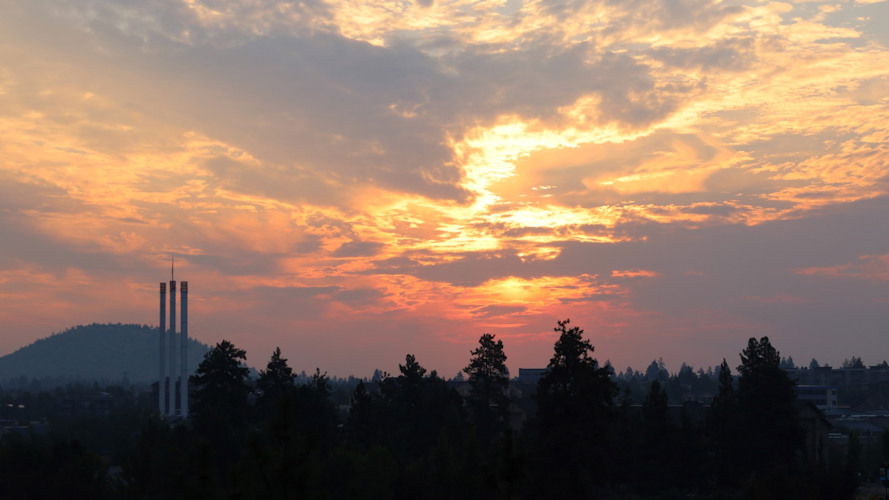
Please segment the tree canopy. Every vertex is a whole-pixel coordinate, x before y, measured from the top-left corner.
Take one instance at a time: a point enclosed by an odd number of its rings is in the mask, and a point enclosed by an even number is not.
[[[614,398],[618,390],[611,378],[611,368],[601,367],[592,355],[594,347],[583,335],[583,330],[566,320],[558,321],[554,331],[560,335],[554,345],[554,351],[545,373],[539,382],[536,397],[538,408],[535,430],[539,473],[556,478],[562,495],[587,497],[595,494],[596,488],[606,481],[614,447],[613,436]]]
[[[282,357],[280,348],[276,347],[271,356],[265,370],[260,371],[260,375],[256,385],[259,395],[257,405],[262,412],[270,412],[278,401],[293,390],[295,386],[294,381],[295,376],[292,369],[287,363],[287,359]]]
[[[495,340],[494,335],[487,333],[480,337],[478,347],[472,351],[469,365],[463,370],[468,376],[468,382],[471,388],[468,399],[468,404],[482,442],[486,447],[499,434],[506,430],[509,403],[507,393],[509,382],[509,373],[505,364],[507,357],[504,352],[502,340]]]
[[[240,452],[238,444],[245,431],[245,423],[248,411],[247,399],[250,392],[250,387],[247,380],[249,371],[245,365],[246,353],[227,340],[222,340],[205,355],[196,372],[191,378],[192,394],[191,418],[195,428],[204,438],[206,443],[213,450],[217,463],[238,456]]]
[[[524,383],[510,389],[503,342],[490,334],[481,335],[465,366],[466,381],[445,380],[407,353],[395,377],[378,370],[373,380],[331,379],[319,369],[296,376],[279,349],[275,349],[256,381],[249,379],[245,352],[224,340],[208,352],[191,382],[194,392],[191,421],[159,419],[155,411],[156,398],[130,390],[108,391],[145,402],[141,416],[110,416],[90,421],[52,418],[53,435],[6,432],[0,437],[0,461],[13,472],[0,478],[0,498],[56,497],[66,491],[79,498],[200,498],[411,499],[662,498],[853,499],[858,482],[874,469],[874,461],[889,458],[889,432],[878,442],[850,436],[848,451],[821,462],[804,455],[800,418],[810,423],[818,411],[795,402],[793,383],[781,366],[781,358],[767,337],[751,338],[741,353],[737,378],[724,360],[717,370],[696,371],[686,364],[671,376],[660,361],[653,362],[649,381],[640,371],[625,370],[626,381],[596,360],[593,346],[582,330],[565,320],[557,323],[552,356],[534,393]],[[14,396],[0,387],[0,417],[28,421],[34,409],[58,407],[25,389]],[[714,394],[710,407],[686,399],[687,388],[701,383],[706,378],[705,394]],[[524,425],[507,425],[505,408],[527,416]],[[616,381],[625,389],[621,404],[615,407]],[[70,388],[62,397],[75,400],[83,388]],[[79,439],[56,439],[67,428]],[[92,383],[92,394],[104,390]],[[640,397],[631,403],[633,389]]]
[[[768,337],[749,339],[747,346],[740,354],[741,364],[738,368],[740,376],[737,394],[739,425],[745,432],[744,440],[745,445],[742,449],[742,466],[748,470],[765,471],[795,463],[795,454],[802,449],[803,434],[797,416],[796,399],[794,383],[780,366],[780,354],[771,344]]]

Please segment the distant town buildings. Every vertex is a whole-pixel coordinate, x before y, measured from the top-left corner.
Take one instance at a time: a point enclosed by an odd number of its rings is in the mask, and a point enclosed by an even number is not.
[[[889,364],[883,363],[868,367],[860,365],[838,368],[833,368],[829,366],[821,366],[797,368],[785,368],[792,379],[796,380],[800,386],[830,386],[841,389],[856,386],[861,386],[889,382]]]
[[[69,418],[82,417],[106,417],[110,415],[113,407],[113,398],[108,392],[100,392],[97,394],[92,394],[73,396],[63,399],[60,404],[61,415]]]
[[[797,400],[810,402],[815,405],[818,409],[823,410],[837,409],[839,407],[838,392],[837,388],[832,386],[816,385],[796,385]]]
[[[536,388],[536,385],[546,372],[546,368],[519,368],[518,381],[521,384],[532,386]]]

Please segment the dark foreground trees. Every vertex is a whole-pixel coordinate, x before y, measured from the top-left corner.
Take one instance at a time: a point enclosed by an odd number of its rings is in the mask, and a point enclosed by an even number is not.
[[[209,351],[191,378],[192,396],[191,416],[198,428],[224,426],[233,430],[237,427],[242,427],[247,413],[247,400],[250,390],[247,380],[249,369],[245,366],[246,356],[245,351],[237,348],[227,340],[223,340]]]
[[[767,338],[751,339],[741,354],[737,379],[725,361],[719,371],[719,388],[710,408],[670,400],[669,382],[657,373],[633,405],[627,393],[615,404],[617,390],[610,367],[600,365],[584,332],[567,321],[558,321],[552,356],[538,387],[507,389],[504,344],[486,333],[470,355],[466,383],[444,380],[409,353],[394,376],[381,373],[376,380],[357,383],[349,405],[337,408],[328,377],[316,369],[314,377],[295,379],[286,359],[277,348],[256,382],[249,381],[244,351],[223,340],[209,353],[192,381],[194,394],[191,420],[175,424],[148,417],[129,450],[112,459],[71,440],[3,436],[0,445],[0,487],[0,498],[59,497],[60,487],[71,494],[66,497],[157,499],[228,498],[251,499],[517,499],[560,498],[851,499],[864,454],[853,438],[848,454],[830,465],[814,462],[804,449],[792,384],[779,365],[780,357]],[[524,408],[527,421],[504,418],[509,404],[519,418]]]
[[[722,488],[731,486],[737,479],[740,474],[734,469],[736,460],[741,454],[741,450],[744,446],[744,435],[740,432],[741,424],[738,412],[738,402],[731,370],[724,358],[718,371],[718,391],[711,402],[711,406],[707,421],[707,436],[711,445],[710,456],[711,474],[715,485]]]
[[[222,470],[226,463],[236,460],[241,455],[243,438],[246,434],[249,409],[247,400],[250,390],[247,379],[249,371],[244,363],[246,359],[246,352],[224,339],[208,352],[191,378],[192,396],[191,416],[193,427],[200,439],[202,460],[215,465],[217,470]]]
[[[614,452],[617,444],[614,440],[614,398],[617,391],[610,368],[601,367],[592,355],[594,348],[583,336],[583,330],[565,321],[559,321],[555,330],[559,336],[545,374],[539,382],[536,395],[537,415],[531,423],[529,449],[532,472],[530,490],[535,494],[571,498],[588,498],[593,496],[613,478]]]
[[[747,347],[740,353],[741,364],[738,368],[740,375],[737,394],[737,412],[739,428],[744,430],[744,446],[738,449],[740,466],[746,471],[768,473],[795,463],[796,456],[802,452],[803,433],[798,420],[794,383],[779,366],[781,359],[779,353],[771,344],[767,336],[758,340],[754,338],[749,339]]]
[[[261,371],[256,384],[257,399],[256,406],[261,418],[267,417],[276,409],[276,405],[290,393],[295,387],[293,369],[287,364],[287,359],[282,356],[280,348],[278,346],[273,352],[265,370]]]
[[[59,438],[21,435],[13,433],[0,436],[0,498],[8,500],[29,500],[67,498],[98,499],[109,498],[110,492],[107,466],[95,452],[88,450],[78,442]]]
[[[471,498],[482,493],[478,463],[477,447],[473,440],[462,399],[458,393],[433,371],[428,373],[412,354],[408,354],[400,367],[398,377],[386,377],[378,384],[378,390],[370,394],[362,384],[356,390],[347,426],[359,450],[364,453],[383,454],[394,468],[387,471],[390,479],[392,498],[413,498],[420,492],[428,498]]]
[[[772,498],[785,498],[800,490],[800,480],[806,467],[803,445],[804,434],[798,417],[794,383],[780,366],[781,360],[779,353],[771,344],[767,336],[760,339],[750,338],[747,347],[741,352],[734,427],[739,431],[738,438],[744,440],[733,443],[734,469],[739,478],[745,478],[747,489],[762,497],[768,491]]]
[[[479,340],[479,347],[472,351],[469,365],[463,370],[468,376],[468,383],[470,387],[467,403],[482,446],[487,450],[507,431],[509,404],[507,392],[509,384],[509,373],[505,364],[507,357],[504,351],[502,340],[495,340],[494,335],[486,333]]]

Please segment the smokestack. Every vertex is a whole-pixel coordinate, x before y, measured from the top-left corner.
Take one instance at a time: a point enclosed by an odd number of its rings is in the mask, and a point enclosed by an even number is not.
[[[180,363],[181,367],[180,382],[180,415],[184,418],[188,418],[188,402],[189,396],[187,352],[188,330],[188,281],[181,281],[181,328]]]
[[[169,281],[170,287],[169,324],[169,362],[170,384],[170,401],[167,416],[173,417],[176,413],[176,348],[175,344],[177,339],[176,330],[176,280]]]
[[[167,394],[166,387],[166,334],[166,283],[160,282],[160,310],[159,333],[159,367],[158,390],[158,409],[161,416],[165,415],[166,409]]]

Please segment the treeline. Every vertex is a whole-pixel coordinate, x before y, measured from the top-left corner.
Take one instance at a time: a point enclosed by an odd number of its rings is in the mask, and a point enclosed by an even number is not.
[[[346,409],[334,403],[329,379],[319,371],[301,384],[277,349],[254,384],[250,379],[244,351],[226,341],[218,343],[206,356],[191,380],[192,399],[190,420],[171,424],[152,415],[133,417],[133,432],[112,450],[68,437],[30,437],[11,434],[0,439],[0,471],[1,498],[58,498],[61,490],[67,498],[198,499],[425,499],[672,498],[841,499],[854,497],[860,465],[854,441],[847,457],[829,461],[807,443],[807,430],[794,395],[793,382],[779,366],[781,358],[767,338],[751,339],[741,353],[736,378],[725,360],[718,371],[716,392],[709,410],[700,418],[669,405],[664,379],[649,381],[641,405],[634,405],[630,391],[619,388],[610,365],[600,365],[581,329],[564,320],[557,323],[558,338],[546,371],[536,388],[526,420],[520,422],[521,406],[511,395],[503,343],[490,334],[482,335],[464,370],[469,387],[465,396],[409,353],[396,376],[382,376],[374,383],[357,382]]]
[[[651,362],[644,372],[637,371],[630,367],[623,371],[614,375],[614,379],[622,393],[627,393],[633,403],[640,404],[644,401],[645,397],[652,382],[657,381],[667,395],[669,400],[674,402],[710,400],[716,393],[718,386],[718,368],[709,367],[706,371],[700,368],[696,370],[684,362],[676,373],[670,374],[661,358]]]

